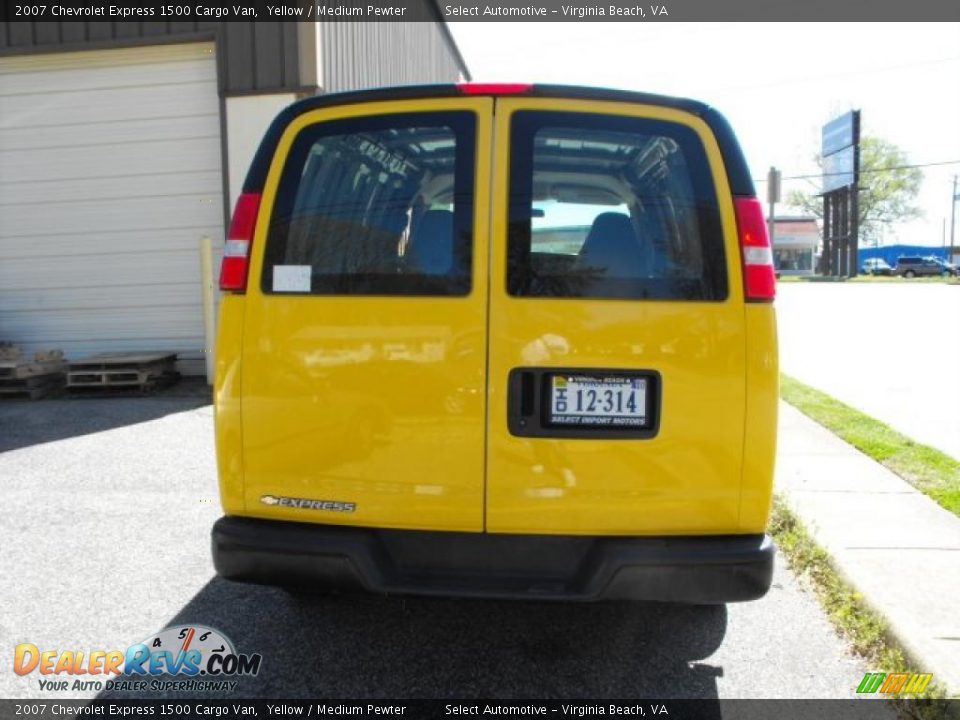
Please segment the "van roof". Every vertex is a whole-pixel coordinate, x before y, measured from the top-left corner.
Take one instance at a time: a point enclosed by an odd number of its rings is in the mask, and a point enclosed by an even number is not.
[[[632,91],[576,86],[534,84],[509,94],[530,97],[601,100],[660,106],[684,111],[701,118],[713,132],[722,153],[732,194],[739,196],[755,196],[755,188],[739,143],[725,118],[715,109],[704,103],[689,99]],[[295,117],[312,110],[339,105],[390,100],[465,97],[463,86],[456,84],[432,84],[428,85],[410,85],[326,94],[305,98],[293,103],[282,110],[270,125],[255,155],[243,187],[244,192],[261,192],[275,151],[284,130]],[[481,94],[499,95],[496,84],[489,84],[490,91],[478,93],[473,89],[470,94],[474,96]]]

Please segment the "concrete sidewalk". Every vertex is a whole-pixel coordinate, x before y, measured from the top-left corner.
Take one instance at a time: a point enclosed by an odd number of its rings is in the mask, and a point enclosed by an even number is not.
[[[960,694],[960,520],[913,487],[788,404],[781,402],[776,488],[831,557],[844,576],[889,623],[892,632],[916,662],[918,671],[934,673],[934,680],[947,687],[950,694]]]

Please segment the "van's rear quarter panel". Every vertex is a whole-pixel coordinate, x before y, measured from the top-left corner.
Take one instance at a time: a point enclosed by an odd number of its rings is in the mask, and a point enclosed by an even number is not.
[[[741,499],[740,530],[744,532],[763,532],[767,525],[771,508],[777,440],[779,384],[778,346],[775,307],[772,303],[751,303],[745,307],[747,360],[746,373],[746,408]]]
[[[241,514],[244,510],[243,486],[244,480],[243,449],[241,356],[242,352],[244,309],[245,298],[241,295],[225,294],[221,297],[215,370],[214,404],[215,432],[221,502],[224,510],[228,515]]]

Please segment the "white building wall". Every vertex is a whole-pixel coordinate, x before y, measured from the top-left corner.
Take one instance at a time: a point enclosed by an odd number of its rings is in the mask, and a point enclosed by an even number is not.
[[[265,132],[276,115],[285,107],[296,100],[295,94],[271,94],[265,95],[227,97],[226,102],[226,112],[229,206],[232,210],[241,191],[244,180],[254,155]]]

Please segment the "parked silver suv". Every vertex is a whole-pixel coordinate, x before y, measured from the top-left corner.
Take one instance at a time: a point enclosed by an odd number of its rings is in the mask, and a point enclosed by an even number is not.
[[[910,256],[899,257],[893,272],[896,275],[906,278],[910,278],[922,276],[928,276],[949,275],[950,271],[934,258],[930,257]]]

